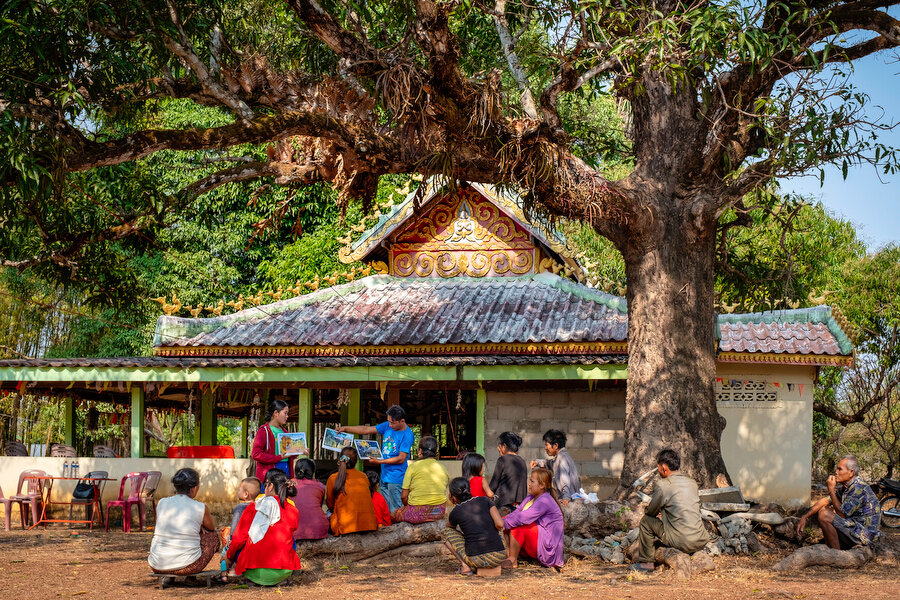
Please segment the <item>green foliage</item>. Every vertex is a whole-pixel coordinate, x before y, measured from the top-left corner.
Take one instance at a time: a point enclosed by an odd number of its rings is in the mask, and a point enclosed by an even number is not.
[[[818,296],[826,290],[835,290],[840,283],[846,263],[865,257],[865,246],[857,237],[855,229],[850,223],[831,217],[821,204],[807,204],[799,199],[766,196],[760,206],[747,214],[747,227],[725,228],[720,238],[720,261],[722,265],[717,274],[716,289],[721,305],[739,305],[745,310],[763,310],[775,307],[778,300],[800,300],[802,307],[810,304],[809,295]],[[729,211],[719,221],[725,226],[734,221],[737,215]]]

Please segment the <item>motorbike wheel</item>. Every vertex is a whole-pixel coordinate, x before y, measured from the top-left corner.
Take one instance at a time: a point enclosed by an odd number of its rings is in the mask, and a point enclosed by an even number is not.
[[[886,499],[881,502],[882,513],[881,518],[881,522],[882,526],[893,529],[900,527],[900,517],[886,514],[887,511],[891,511],[896,514],[900,515],[900,497],[895,496]]]

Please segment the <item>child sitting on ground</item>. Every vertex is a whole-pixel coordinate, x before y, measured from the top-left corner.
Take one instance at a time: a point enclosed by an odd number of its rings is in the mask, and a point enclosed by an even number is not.
[[[481,454],[470,452],[464,456],[461,469],[462,476],[468,480],[472,497],[484,497],[493,498],[494,494],[487,483],[484,478],[485,466],[485,459]]]
[[[226,569],[225,563],[225,559],[232,535],[236,528],[244,511],[249,505],[261,492],[261,481],[255,477],[248,477],[241,481],[238,488],[238,505],[233,509],[231,525],[221,530],[222,549],[221,554],[221,581],[227,581],[227,576],[234,576],[233,568],[230,572]]]
[[[378,520],[379,528],[383,526],[389,526],[392,524],[390,512],[386,500],[378,490],[380,482],[380,476],[378,472],[371,470],[366,470],[365,473],[369,480],[370,491],[372,495],[373,503],[377,520]]]

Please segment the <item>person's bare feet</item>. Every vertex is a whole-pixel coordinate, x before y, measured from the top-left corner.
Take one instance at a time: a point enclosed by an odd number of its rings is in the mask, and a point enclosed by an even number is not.
[[[517,561],[513,561],[509,559],[505,559],[500,565],[502,568],[513,569],[517,568]]]

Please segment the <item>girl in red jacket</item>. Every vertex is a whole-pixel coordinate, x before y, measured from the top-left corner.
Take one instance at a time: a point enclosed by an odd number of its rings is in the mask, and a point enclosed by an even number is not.
[[[295,506],[287,497],[296,495],[296,489],[280,469],[272,469],[267,473],[264,485],[265,495],[249,505],[244,511],[230,544],[226,558],[229,567],[237,559],[235,566],[236,573],[259,585],[268,586],[275,585],[290,577],[294,571],[302,569],[299,559],[293,548],[293,534],[298,524],[299,514]]]
[[[270,403],[267,416],[268,422],[259,429],[254,440],[251,456],[256,462],[256,478],[263,482],[267,472],[274,467],[281,469],[289,478],[293,478],[293,463],[284,456],[279,454],[276,439],[276,434],[284,432],[283,428],[288,421],[288,405],[280,400],[274,400]]]

